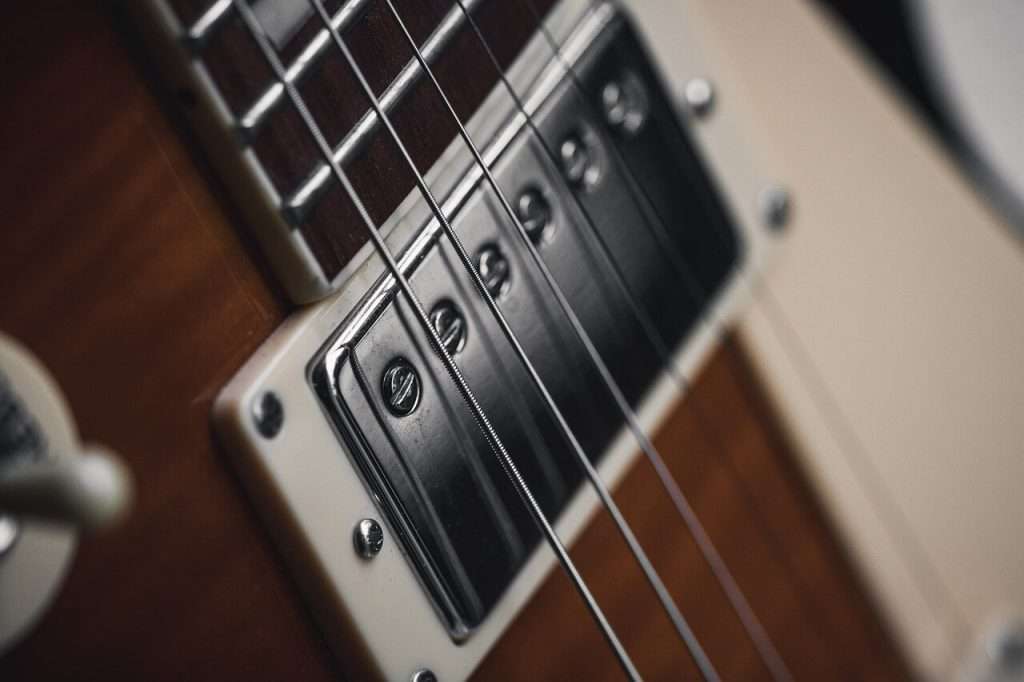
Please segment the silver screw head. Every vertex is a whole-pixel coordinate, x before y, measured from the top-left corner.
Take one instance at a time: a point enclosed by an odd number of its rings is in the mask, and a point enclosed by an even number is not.
[[[378,555],[382,548],[384,540],[384,534],[381,525],[374,519],[366,518],[359,521],[354,530],[353,535],[353,540],[356,551],[362,557],[366,559],[371,559]]]
[[[791,210],[791,200],[789,192],[783,187],[776,185],[772,185],[762,190],[758,198],[758,207],[761,218],[766,227],[774,231],[780,231],[786,227],[789,221]]]
[[[714,89],[710,81],[704,78],[694,78],[687,82],[684,88],[684,97],[689,108],[692,113],[699,118],[703,118],[711,112],[713,108],[715,96]]]
[[[601,171],[593,150],[578,134],[572,134],[563,141],[559,149],[561,164],[563,173],[569,183],[579,188],[589,189],[595,186],[600,179]]]
[[[502,297],[509,289],[511,285],[511,267],[506,257],[496,245],[491,244],[483,247],[477,256],[477,270],[491,296],[495,299]]]
[[[381,389],[384,401],[390,412],[397,417],[403,417],[412,413],[419,404],[422,390],[420,379],[415,369],[406,359],[399,357],[391,361],[385,370],[382,379]]]
[[[282,403],[275,393],[268,391],[257,396],[252,409],[254,422],[258,432],[265,438],[272,439],[280,432],[284,419],[284,411]]]
[[[516,210],[517,216],[532,242],[537,245],[550,236],[552,224],[552,207],[540,189],[536,187],[529,187],[520,194],[516,203]]]
[[[18,523],[13,517],[9,516],[0,515],[0,561],[12,550],[16,543],[20,533],[20,528]]]
[[[1024,673],[1024,622],[1018,621],[1005,624],[990,637],[986,645],[987,653],[989,657],[1002,673],[1009,675],[1015,675]]]
[[[643,127],[647,120],[649,112],[649,101],[645,87],[642,81],[632,73],[628,72],[618,79],[608,82],[602,90],[602,101],[606,122],[610,128],[628,137],[635,136]]]
[[[410,678],[411,682],[437,682],[437,677],[433,672],[427,669],[422,669],[415,672]]]
[[[449,300],[442,300],[432,310],[429,317],[434,329],[448,353],[453,356],[464,349],[468,332],[465,320],[456,304]]]

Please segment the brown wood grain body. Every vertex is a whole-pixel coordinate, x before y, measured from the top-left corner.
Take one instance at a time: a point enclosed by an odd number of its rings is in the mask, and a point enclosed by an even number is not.
[[[30,636],[0,660],[1,680],[320,680],[365,677],[359,660],[334,656],[324,642],[211,435],[208,412],[217,391],[285,316],[287,309],[234,222],[232,212],[183,131],[166,115],[105,5],[51,1],[21,4],[0,30],[4,105],[0,128],[0,174],[5,224],[0,233],[0,329],[28,345],[50,368],[64,389],[85,439],[108,443],[126,458],[138,485],[138,501],[127,524],[108,535],[84,539],[58,599]],[[802,679],[894,679],[905,672],[799,475],[739,351],[721,351],[659,437],[684,488],[788,660]],[[764,673],[698,554],[657,491],[649,470],[641,465],[632,472],[616,495],[721,669],[729,679],[754,678]],[[479,679],[615,679],[618,671],[563,576],[554,574],[479,672]],[[677,679],[688,670],[669,628],[605,520],[598,521],[573,552],[640,663],[653,679]]]

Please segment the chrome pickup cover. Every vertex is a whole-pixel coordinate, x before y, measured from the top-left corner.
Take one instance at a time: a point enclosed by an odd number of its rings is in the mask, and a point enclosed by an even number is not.
[[[619,17],[609,23],[577,63],[576,80],[564,79],[540,107],[535,118],[543,145],[529,127],[522,128],[502,152],[493,170],[503,191],[518,210],[540,253],[628,400],[636,406],[664,368],[664,357],[682,343],[740,261],[741,240],[629,24]],[[325,412],[349,451],[453,638],[463,639],[484,620],[536,545],[540,535],[391,278],[383,275],[311,363],[308,373]],[[581,483],[581,470],[520,363],[434,220],[429,222],[401,255],[402,266],[475,395],[549,518],[555,518]],[[445,204],[456,209],[451,221],[556,402],[591,459],[596,462],[624,421],[497,199],[477,171],[465,180],[461,194]]]

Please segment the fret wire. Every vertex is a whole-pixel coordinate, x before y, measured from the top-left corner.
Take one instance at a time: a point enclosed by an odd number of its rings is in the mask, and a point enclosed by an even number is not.
[[[642,449],[653,450],[653,445],[646,436],[635,415],[569,302],[530,238],[518,215],[511,205],[434,74],[427,63],[391,0],[385,0],[417,60],[442,99],[462,138],[501,204],[504,211],[513,223],[522,241],[568,319],[577,337],[582,343]],[[613,519],[619,531],[705,679],[718,680],[718,674],[629,526],[602,480],[583,450],[525,352],[514,344],[517,354],[544,398],[549,412],[555,417],[571,446],[590,483]],[[466,7],[458,0],[458,5],[468,22],[482,39],[477,24]],[[531,116],[523,110],[528,125],[536,132]],[[312,0],[319,6],[322,0]],[[499,73],[504,77],[499,65]]]
[[[185,43],[193,50],[201,48],[220,24],[227,16],[232,5],[232,0],[217,0],[197,19],[187,31],[184,37]]]
[[[774,679],[781,682],[793,680],[792,674],[771,638],[760,621],[739,585],[660,455],[655,450],[651,462],[658,476],[716,578],[726,594],[729,601]],[[552,53],[584,101],[593,106],[587,97],[572,64],[563,54],[561,49],[532,0],[522,0],[527,6]],[[682,270],[685,284],[691,296],[696,296],[698,301],[706,301],[710,298],[685,264],[681,264],[681,258],[676,268]],[[724,333],[724,324],[711,309],[711,319],[720,334]],[[677,381],[684,386],[685,380],[679,376],[674,364],[669,362],[670,375],[677,377]],[[649,197],[642,187],[635,187],[650,203]],[[669,248],[670,256],[676,251]],[[706,429],[702,421],[701,428]]]
[[[330,176],[329,169],[326,164],[321,163],[283,205],[284,216],[294,225],[299,225],[304,221],[317,197],[326,189]],[[345,136],[334,152],[333,157],[338,164],[344,167],[370,140],[379,127],[381,122],[375,110],[371,106]],[[384,112],[389,113],[410,93],[423,74],[422,65],[415,59],[410,59],[395,78],[387,87],[379,98],[379,103]],[[424,43],[421,51],[428,63],[432,63],[443,51],[465,22],[462,13],[453,7],[446,15]],[[483,0],[467,0],[467,7],[471,10],[480,4]],[[330,32],[323,30],[329,36]]]
[[[236,125],[245,138],[251,140],[264,122],[268,119],[270,114],[285,97],[284,87],[280,81],[276,81],[267,88],[241,117]],[[286,69],[286,82],[295,83],[300,81],[326,52],[330,44],[329,32],[322,28]],[[331,24],[336,30],[344,32],[358,19],[369,6],[371,0],[347,0],[331,19]]]
[[[473,415],[488,443],[567,573],[628,677],[633,680],[641,679],[637,670],[521,475],[455,363],[442,344],[425,311],[377,229],[360,198],[343,170],[333,159],[330,147],[293,83],[284,83],[290,101],[302,118],[334,175],[353,201],[376,249],[412,307],[421,326],[427,333],[430,342]],[[284,81],[285,72],[265,33],[244,0],[233,0],[249,31],[278,79]],[[343,40],[332,30],[332,35],[380,117],[404,152],[404,147],[391,126],[388,117],[380,111],[377,99]],[[439,215],[450,237],[455,233],[437,206],[416,167],[406,153],[412,168],[417,174],[421,189]],[[485,297],[495,305],[476,271],[466,259],[465,265]],[[330,19],[319,0],[311,0],[326,26],[330,26]],[[461,256],[468,257],[464,249],[457,248]]]

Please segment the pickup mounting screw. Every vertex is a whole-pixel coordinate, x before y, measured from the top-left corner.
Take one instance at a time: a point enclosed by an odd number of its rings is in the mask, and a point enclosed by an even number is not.
[[[591,189],[600,181],[601,171],[592,149],[578,134],[570,134],[562,143],[559,149],[559,155],[563,173],[570,184],[585,189]]]
[[[467,326],[465,320],[456,304],[449,300],[443,300],[434,307],[430,314],[430,322],[448,353],[453,356],[462,350],[465,346],[467,335]]]
[[[17,521],[11,516],[0,515],[0,560],[10,551],[17,541],[19,534],[19,526]]]
[[[642,128],[646,122],[649,112],[649,106],[648,97],[643,82],[632,73],[627,72],[622,78],[608,82],[604,87],[601,94],[606,122],[610,128],[629,137],[635,136]]]
[[[550,235],[551,229],[552,207],[540,189],[536,187],[529,187],[520,194],[516,203],[516,214],[528,236],[535,245],[539,245],[542,241]]]
[[[784,188],[778,185],[770,185],[761,191],[758,198],[758,207],[763,223],[770,229],[780,233],[786,226],[789,220],[791,209],[791,201],[789,192]]]
[[[1005,625],[992,636],[987,646],[989,656],[999,670],[1009,676],[1024,673],[1024,622],[1012,622]]]
[[[687,104],[693,114],[699,118],[703,118],[711,112],[714,104],[714,90],[712,85],[706,78],[693,78],[684,85],[684,96]]]
[[[252,410],[255,425],[259,433],[267,439],[272,439],[280,432],[284,419],[283,405],[277,395],[271,391],[266,391],[257,397]]]
[[[421,383],[418,374],[413,366],[403,358],[399,357],[390,362],[383,375],[381,388],[384,400],[390,412],[397,417],[403,417],[412,413],[418,405],[421,397]]]
[[[381,525],[375,519],[365,518],[360,521],[356,526],[353,533],[353,540],[356,551],[362,557],[366,559],[371,559],[378,555],[382,548],[384,540],[384,534]]]
[[[491,244],[483,247],[477,257],[477,266],[478,272],[492,298],[497,299],[506,294],[510,287],[511,273],[511,267],[506,257],[496,245]]]

